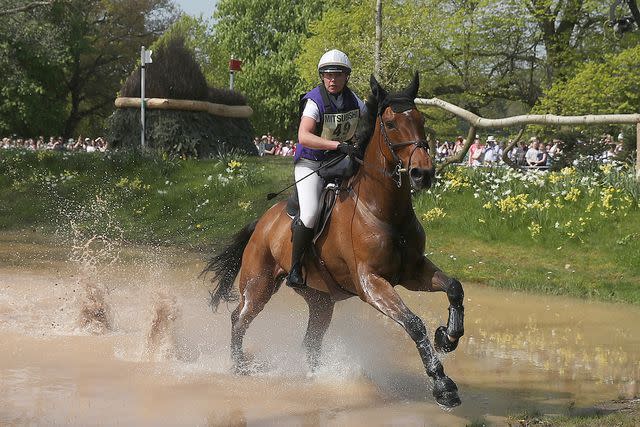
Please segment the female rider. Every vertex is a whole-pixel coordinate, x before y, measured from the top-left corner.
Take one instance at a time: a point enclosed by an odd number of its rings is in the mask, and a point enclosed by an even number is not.
[[[301,116],[298,133],[298,140],[294,160],[294,174],[298,193],[300,214],[292,226],[292,267],[287,279],[287,285],[296,288],[305,287],[305,280],[302,273],[302,258],[313,236],[313,229],[316,222],[320,197],[323,186],[323,180],[318,173],[312,173],[319,168],[322,162],[342,154],[353,155],[355,148],[350,142],[355,133],[360,116],[365,112],[365,104],[347,86],[351,71],[351,64],[346,54],[336,49],[327,52],[320,58],[317,69],[322,83],[301,98]]]

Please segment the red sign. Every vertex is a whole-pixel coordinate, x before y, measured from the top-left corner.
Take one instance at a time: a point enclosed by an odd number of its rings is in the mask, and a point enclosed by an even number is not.
[[[231,59],[229,62],[229,70],[232,71],[242,71],[241,67],[242,63],[242,61],[237,59]]]

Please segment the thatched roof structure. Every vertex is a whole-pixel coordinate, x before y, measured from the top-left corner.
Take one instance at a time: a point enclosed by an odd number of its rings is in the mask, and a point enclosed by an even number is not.
[[[253,129],[248,119],[230,118],[216,116],[203,112],[146,109],[145,114],[146,129],[145,140],[150,149],[177,155],[207,157],[234,149],[249,154],[255,154],[255,148],[252,142]],[[209,87],[202,72],[191,51],[186,48],[182,37],[173,37],[154,51],[152,64],[148,64],[145,69],[145,98],[161,98],[206,101],[219,104],[236,105],[246,105],[246,98],[239,93],[231,90]],[[132,108],[116,109],[109,121],[109,139],[114,148],[129,148],[138,149],[140,145],[140,110]],[[121,97],[140,97],[140,66],[128,77],[120,92]]]

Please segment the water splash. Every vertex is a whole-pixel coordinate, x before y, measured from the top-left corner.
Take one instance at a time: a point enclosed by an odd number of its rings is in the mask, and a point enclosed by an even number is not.
[[[101,286],[86,280],[84,284],[85,297],[81,300],[81,306],[78,321],[78,325],[81,329],[86,331],[95,335],[100,335],[108,332],[113,329],[113,318],[110,306],[105,299],[105,292]]]
[[[181,311],[177,304],[176,297],[159,292],[155,294],[155,299],[151,324],[146,336],[146,342],[143,357],[148,360],[160,361],[165,360],[175,360],[178,351],[176,339],[176,322],[181,316]]]
[[[80,329],[93,334],[103,334],[114,330],[114,318],[112,309],[108,299],[111,290],[108,285],[102,282],[101,277],[108,276],[109,271],[120,261],[124,231],[111,215],[113,205],[98,194],[90,205],[76,208],[69,207],[61,211],[61,216],[67,219],[71,249],[69,260],[77,266],[79,270],[78,287],[84,291],[84,295],[79,298],[79,314],[77,324]]]

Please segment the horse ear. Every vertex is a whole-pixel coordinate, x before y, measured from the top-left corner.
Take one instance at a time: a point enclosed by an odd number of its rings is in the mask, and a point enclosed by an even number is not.
[[[373,96],[379,101],[383,100],[387,95],[387,93],[385,89],[379,84],[377,80],[373,74],[371,74],[370,79],[370,84]]]
[[[417,96],[419,85],[419,74],[417,70],[414,74],[413,80],[412,81],[405,91],[405,95],[406,94],[412,99],[413,99]]]

